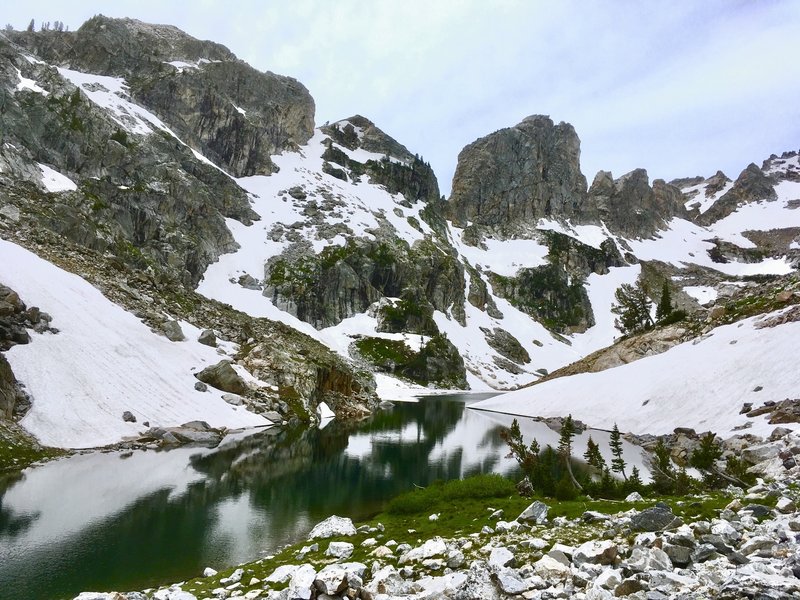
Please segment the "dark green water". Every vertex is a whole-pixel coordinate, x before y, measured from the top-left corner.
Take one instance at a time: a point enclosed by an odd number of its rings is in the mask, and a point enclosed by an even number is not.
[[[198,576],[207,565],[218,569],[253,559],[303,537],[315,523],[334,513],[362,520],[380,510],[388,499],[417,485],[476,473],[514,469],[498,433],[510,418],[465,409],[465,403],[487,396],[432,397],[415,404],[400,403],[353,427],[334,422],[320,430],[265,430],[225,442],[217,449],[183,448],[167,452],[101,453],[72,457],[24,472],[20,477],[0,482],[0,596],[4,600],[51,600],[73,597],[82,591],[136,590]]]

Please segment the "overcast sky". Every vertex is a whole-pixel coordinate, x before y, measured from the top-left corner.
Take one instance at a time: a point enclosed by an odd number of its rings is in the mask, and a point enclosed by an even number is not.
[[[611,170],[615,177],[642,166],[653,179],[712,174],[720,168],[733,178],[750,162],[759,163],[770,154],[800,148],[800,0],[739,0],[664,1],[404,0],[166,1],[30,1],[5,4],[2,18],[19,30],[30,22],[62,20],[73,31],[91,15],[128,16],[151,22],[172,24],[199,38],[219,41],[256,68],[293,76],[308,87],[316,102],[318,124],[360,113],[432,164],[447,194],[460,149],[468,143],[495,130],[513,125],[529,114],[546,114],[574,125],[582,142],[582,168],[590,182],[598,169]]]

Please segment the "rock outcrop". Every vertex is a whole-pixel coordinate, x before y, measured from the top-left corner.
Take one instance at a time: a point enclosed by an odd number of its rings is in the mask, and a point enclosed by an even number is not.
[[[720,198],[704,213],[697,218],[697,222],[703,225],[709,225],[727,216],[733,212],[740,206],[752,202],[763,200],[773,200],[777,198],[774,188],[775,178],[768,175],[752,162],[742,172],[736,180],[730,190]]]
[[[465,147],[459,155],[447,211],[448,216],[458,227],[465,227],[469,223],[491,228],[498,233],[508,235],[521,231],[532,230],[540,218],[588,218],[592,212],[586,205],[586,180],[580,170],[580,140],[571,124],[561,122],[556,126],[548,116],[535,115],[528,117],[514,127],[503,129],[479,139]]]
[[[684,206],[686,199],[678,188],[657,178],[651,188],[647,172],[643,169],[637,169],[615,180],[610,172],[602,171],[597,173],[589,190],[589,203],[595,206],[597,217],[612,231],[629,238],[648,237],[666,226],[667,221],[676,216],[686,217]]]
[[[402,144],[381,130],[370,120],[360,115],[354,116],[323,127],[320,129],[328,135],[330,140],[350,150],[362,149],[382,156],[379,160],[371,159],[361,162],[355,160],[329,142],[323,156],[323,171],[345,180],[358,181],[362,175],[367,175],[372,182],[386,187],[390,193],[402,193],[407,201],[422,200],[429,202],[439,202],[439,189],[436,177],[429,164],[424,162],[418,155],[413,154]]]
[[[312,136],[314,124],[314,101],[304,86],[292,78],[258,71],[239,60],[223,45],[197,40],[172,26],[147,24],[133,19],[113,19],[96,15],[74,32],[10,32],[11,39],[46,62],[101,75],[126,78],[132,98],[154,112],[184,140],[235,176],[244,176],[275,171],[270,155],[303,143]]]

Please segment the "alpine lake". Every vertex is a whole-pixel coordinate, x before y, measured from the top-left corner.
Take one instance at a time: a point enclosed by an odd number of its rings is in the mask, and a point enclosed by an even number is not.
[[[458,394],[426,397],[415,403],[398,403],[356,424],[333,421],[315,429],[274,427],[229,435],[217,448],[187,447],[161,451],[95,452],[75,455],[13,474],[0,475],[0,595],[5,600],[56,600],[72,598],[82,591],[138,590],[197,577],[208,566],[218,570],[259,558],[304,538],[315,524],[333,514],[363,520],[381,511],[390,499],[415,487],[490,471],[517,476],[517,467],[499,433],[510,425],[514,416],[467,409],[470,404],[495,394]],[[520,422],[526,441],[535,436],[543,446],[557,444],[557,433],[541,422],[521,417]],[[596,442],[607,442],[607,432],[591,431]],[[576,437],[576,455],[588,435]]]

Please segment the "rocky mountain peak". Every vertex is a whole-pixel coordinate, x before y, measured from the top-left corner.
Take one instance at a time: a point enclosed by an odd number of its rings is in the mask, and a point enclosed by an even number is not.
[[[236,177],[274,173],[275,166],[270,156],[305,143],[313,136],[315,104],[307,89],[294,78],[259,71],[239,60],[224,45],[198,40],[172,26],[147,24],[133,19],[112,19],[97,15],[73,32],[9,32],[8,38],[24,50],[48,64],[88,74],[122,78],[131,99],[153,113],[185,142]]]
[[[448,207],[449,218],[462,227],[469,223],[489,227],[502,234],[511,234],[535,227],[539,219],[549,217],[564,219],[579,217],[583,214],[587,183],[580,169],[580,141],[572,125],[562,122],[556,125],[547,115],[531,115],[513,127],[502,129],[479,139],[465,147],[459,155]]]
[[[383,185],[392,193],[402,193],[408,201],[422,199],[432,203],[440,199],[437,179],[429,164],[424,162],[418,155],[412,153],[402,144],[376,126],[372,121],[360,114],[322,126],[320,130],[327,135],[326,149],[322,157],[325,161],[323,168],[325,172],[343,180],[357,180],[366,173],[374,183]],[[367,153],[355,154],[355,150],[362,150]]]
[[[660,179],[654,180],[651,188],[647,171],[639,167],[615,180],[609,171],[598,171],[589,190],[589,205],[594,207],[597,217],[604,222],[609,229],[625,236],[635,238],[648,237],[664,226],[673,216],[685,214],[684,204],[686,199],[677,187]]]
[[[729,215],[742,205],[763,200],[776,200],[776,193],[774,187],[777,178],[767,174],[754,163],[750,163],[740,174],[729,191],[723,195],[704,213],[698,218],[698,222],[704,225],[713,223]]]
[[[404,162],[408,162],[414,160],[414,155],[402,144],[376,126],[371,120],[360,115],[356,115],[323,127],[322,130],[338,143],[351,150],[361,148],[367,151],[392,157]]]

